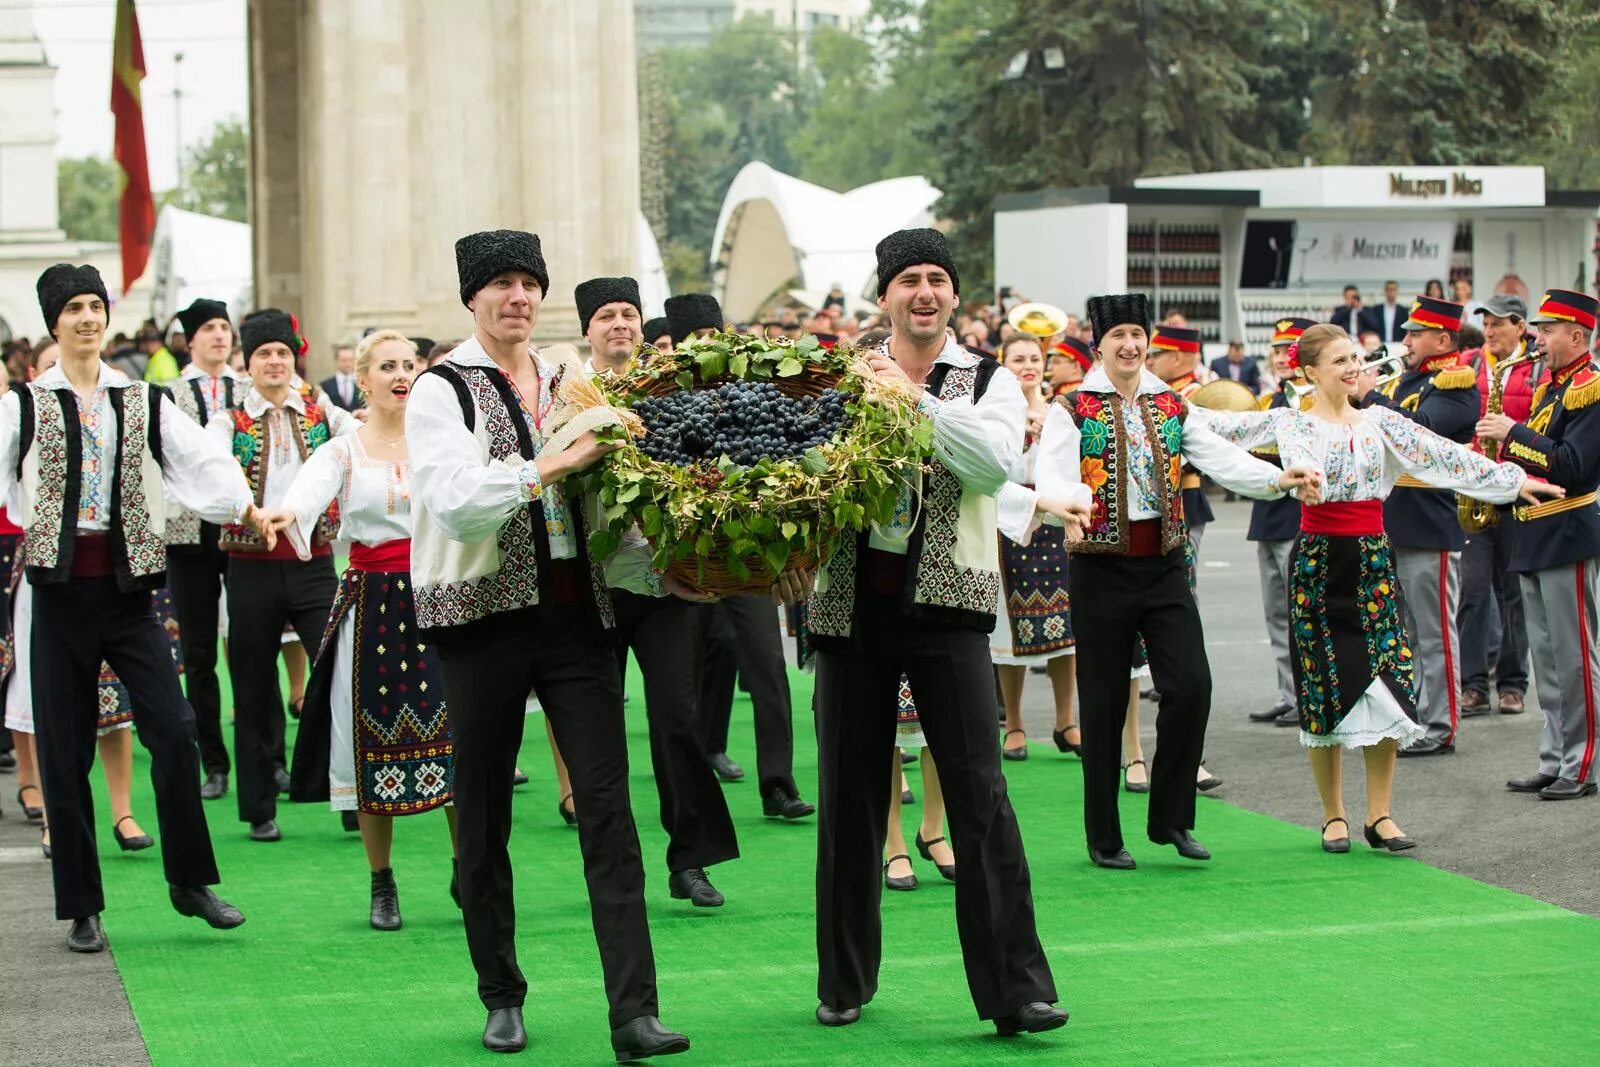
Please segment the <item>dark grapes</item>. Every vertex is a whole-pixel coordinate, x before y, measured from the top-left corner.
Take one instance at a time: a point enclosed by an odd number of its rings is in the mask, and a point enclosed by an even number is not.
[[[845,395],[831,389],[815,398],[789,398],[769,382],[737,381],[711,390],[681,391],[641,401],[634,408],[649,430],[639,446],[649,458],[682,466],[726,456],[733,462],[747,467],[763,459],[796,459],[809,449],[833,439],[846,422]]]

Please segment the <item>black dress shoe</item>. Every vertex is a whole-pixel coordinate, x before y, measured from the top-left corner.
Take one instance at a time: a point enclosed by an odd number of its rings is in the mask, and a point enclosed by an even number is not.
[[[573,795],[569,792],[558,804],[558,813],[566,825],[570,827],[576,827],[577,821],[574,808],[568,806],[568,802],[573,800]]]
[[[70,951],[80,953],[96,953],[105,951],[107,943],[99,915],[96,914],[74,920],[65,943]]]
[[[915,873],[904,876],[889,876],[888,871],[890,866],[896,859],[904,859],[910,865],[910,856],[905,854],[891,856],[884,864],[885,885],[887,889],[895,891],[912,891],[918,888],[919,883]]]
[[[767,817],[780,817],[791,820],[805,817],[814,814],[815,810],[814,806],[804,801],[786,784],[776,784],[763,794],[763,814]]]
[[[1009,1014],[995,1018],[993,1022],[1000,1036],[1008,1037],[1023,1033],[1040,1033],[1060,1028],[1068,1022],[1068,1013],[1045,1002],[1033,1002],[1025,1005]]]
[[[1273,720],[1274,726],[1289,728],[1297,728],[1301,725],[1299,715],[1297,709],[1293,708],[1289,708]]]
[[[399,930],[402,925],[398,904],[398,894],[392,868],[371,872],[370,924],[373,929],[387,931]]]
[[[915,750],[910,750],[900,749],[899,754],[900,763],[903,765],[914,763],[918,761],[919,757]]]
[[[816,1010],[816,1018],[823,1026],[838,1027],[852,1024],[860,1020],[862,1010],[858,1007],[842,1008],[835,1008],[826,1004],[819,1004]]]
[[[281,840],[282,834],[274,820],[270,819],[260,823],[252,824],[248,835],[250,840],[262,842],[275,842]]]
[[[1546,800],[1562,800],[1579,798],[1595,794],[1598,786],[1594,782],[1580,783],[1571,779],[1561,778],[1538,791],[1540,798]]]
[[[1002,755],[1005,760],[1024,761],[1028,759],[1029,753],[1025,731],[1020,729],[1010,729],[1005,732],[1003,741],[1014,734],[1023,736],[1023,745],[1014,748],[1002,746]]]
[[[709,760],[715,772],[723,782],[736,782],[742,780],[745,775],[744,769],[723,752],[710,754]]]
[[[1293,713],[1295,709],[1289,704],[1280,704],[1262,712],[1253,712],[1248,714],[1248,721],[1262,723],[1275,721],[1287,713]]]
[[[1455,753],[1455,746],[1430,738],[1424,738],[1401,750],[1397,754],[1402,757],[1418,757],[1442,755],[1451,755]]]
[[[675,1054],[687,1051],[691,1047],[688,1038],[682,1034],[666,1029],[655,1016],[640,1016],[611,1031],[611,1040],[616,1062],[630,1062],[655,1056]]]
[[[201,787],[200,793],[203,800],[210,800],[219,799],[227,793],[228,787],[228,775],[221,773],[210,773],[206,777]]]
[[[1224,784],[1223,780],[1218,777],[1207,772],[1207,776],[1198,780],[1196,787],[1199,792],[1206,793],[1216,789]]]
[[[277,792],[281,795],[287,795],[291,789],[291,779],[287,770],[281,767],[274,770],[274,780]]]
[[[1052,731],[1052,739],[1061,753],[1080,753],[1081,744],[1067,741],[1067,731],[1079,728],[1075,725]]]
[[[1124,848],[1120,848],[1114,851],[1106,851],[1090,847],[1088,851],[1091,861],[1097,866],[1110,869],[1131,870],[1136,868],[1136,864],[1130,853]]]
[[[1160,845],[1174,845],[1179,854],[1185,858],[1198,861],[1211,860],[1211,855],[1207,849],[1190,835],[1189,831],[1182,829],[1150,830],[1147,835],[1151,842]]]
[[[921,839],[920,830],[916,834],[914,840],[915,846],[922,857],[929,862],[935,865],[942,877],[951,882],[956,882],[956,864],[940,864],[932,857],[931,846],[945,841],[945,837],[939,837],[929,840]]]
[[[669,886],[670,894],[673,899],[689,899],[693,906],[703,908],[723,906],[725,898],[709,881],[703,868],[688,868],[683,870],[671,872],[669,876]]]
[[[492,1051],[510,1053],[522,1052],[527,1046],[527,1036],[523,1021],[523,1012],[521,1006],[493,1009],[489,1011],[482,1039],[483,1046]]]
[[[182,887],[169,885],[169,900],[176,911],[185,916],[202,918],[214,929],[230,929],[238,927],[245,922],[245,918],[237,908],[217,897],[209,887]]]
[[[901,790],[901,802],[902,806],[909,806],[915,804],[916,800],[915,796],[909,785]]]
[[[1329,827],[1335,823],[1344,825],[1346,832],[1345,836],[1330,839],[1325,836],[1321,837],[1321,846],[1323,851],[1329,853],[1348,853],[1350,849],[1350,842],[1348,834],[1349,826],[1345,819],[1341,817],[1336,817],[1324,823],[1322,829],[1324,835]]]
[[[127,815],[116,821],[113,828],[114,838],[122,851],[138,851],[150,848],[156,843],[149,834],[142,834],[126,836],[121,833],[120,826],[123,822],[132,820],[133,815]]]
[[[346,832],[360,832],[359,814],[355,811],[346,810],[340,812],[342,829]]]
[[[1537,793],[1559,781],[1558,777],[1540,772],[1527,777],[1510,779],[1506,783],[1506,788],[1511,791],[1523,793]]]
[[[514,769],[512,781],[513,786],[517,787],[528,784],[530,780],[529,776],[524,772],[519,769]]]
[[[1364,836],[1369,846],[1376,849],[1381,848],[1393,852],[1405,851],[1416,847],[1416,842],[1402,835],[1386,838],[1378,833],[1377,826],[1386,821],[1394,822],[1388,815],[1379,818],[1371,824],[1364,827]]]

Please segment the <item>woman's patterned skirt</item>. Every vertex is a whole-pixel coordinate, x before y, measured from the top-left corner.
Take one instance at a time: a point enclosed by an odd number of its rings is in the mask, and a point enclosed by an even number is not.
[[[1290,637],[1302,742],[1310,747],[1364,747],[1390,738],[1403,746],[1425,732],[1416,724],[1414,660],[1402,619],[1402,599],[1388,537],[1301,534],[1295,543],[1290,572]]]
[[[1071,620],[1068,581],[1069,557],[1063,527],[1043,526],[1036,531],[1029,546],[1020,545],[1001,535],[999,539],[1002,579],[1000,615],[991,643],[992,660],[998,664],[1019,666],[1045,663],[1057,657],[1074,654],[1075,646]]]

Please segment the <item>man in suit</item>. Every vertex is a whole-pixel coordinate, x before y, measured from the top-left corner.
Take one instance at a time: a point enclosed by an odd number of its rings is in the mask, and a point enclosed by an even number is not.
[[[1359,337],[1362,330],[1362,307],[1359,289],[1354,285],[1346,285],[1343,290],[1343,304],[1334,310],[1328,319],[1330,323],[1344,330],[1354,342],[1359,343]]]
[[[1226,356],[1214,360],[1210,365],[1211,373],[1218,379],[1225,379],[1239,382],[1258,395],[1261,391],[1261,376],[1258,362],[1246,358],[1243,341],[1230,340]]]
[[[347,411],[354,411],[364,406],[364,400],[355,384],[355,355],[353,346],[342,344],[335,347],[336,374],[321,382],[321,389],[335,405]]]
[[[1384,302],[1376,307],[1364,309],[1360,312],[1361,330],[1376,333],[1384,343],[1403,341],[1405,337],[1403,326],[1409,312],[1398,305],[1399,286],[1397,281],[1391,280],[1384,284]]]

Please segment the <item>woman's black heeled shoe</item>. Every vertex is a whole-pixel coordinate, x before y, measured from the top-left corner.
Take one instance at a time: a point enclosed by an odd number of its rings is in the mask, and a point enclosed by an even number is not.
[[[939,837],[929,840],[922,839],[918,830],[913,841],[920,855],[927,861],[934,864],[943,878],[951,882],[956,882],[956,866],[952,864],[942,864],[935,860],[931,853],[931,845],[947,841],[945,837]]]
[[[1386,815],[1376,820],[1370,825],[1364,827],[1365,839],[1371,848],[1382,848],[1392,852],[1406,851],[1417,846],[1415,841],[1402,835],[1389,838],[1384,838],[1378,833],[1376,828],[1380,823],[1387,821],[1394,822],[1390,816]]]
[[[513,787],[518,787],[527,784],[530,780],[529,776],[518,768],[514,770],[512,781]]]
[[[17,792],[17,801],[21,807],[26,820],[33,822],[41,822],[44,817],[44,808],[31,806],[24,801],[24,793],[30,789],[43,795],[39,786],[31,784],[21,787]]]
[[[1150,792],[1150,786],[1148,781],[1139,783],[1130,782],[1127,778],[1126,771],[1134,765],[1145,767],[1148,775],[1148,766],[1143,759],[1138,759],[1122,765],[1124,773],[1124,790],[1130,793],[1145,794]]]
[[[154,840],[149,834],[126,836],[121,833],[120,826],[123,822],[133,820],[133,815],[126,815],[116,821],[113,828],[114,838],[122,851],[138,851],[150,848],[154,845]]]
[[[1076,753],[1080,754],[1081,743],[1074,743],[1067,740],[1067,732],[1078,728],[1075,724],[1065,728],[1052,731],[1052,737],[1059,751],[1063,753]]]
[[[577,822],[575,810],[567,806],[568,801],[572,800],[573,795],[570,793],[561,799],[558,805],[558,812],[565,823],[569,826],[576,826]]]
[[[44,858],[48,860],[52,858],[52,845],[43,839],[49,834],[49,829],[48,825],[41,825],[41,850]]]
[[[1334,817],[1323,824],[1322,830],[1324,834],[1332,824],[1337,823],[1345,825],[1346,829],[1346,835],[1338,838],[1329,839],[1324,836],[1321,841],[1322,851],[1329,853],[1348,853],[1350,849],[1350,842],[1348,834],[1349,826],[1346,820],[1341,817]]]
[[[902,877],[893,877],[888,875],[888,869],[895,860],[903,859],[910,863],[910,856],[905,854],[892,856],[885,862],[884,867],[885,884],[887,889],[898,891],[910,891],[918,888],[918,881],[915,873]]]
[[[1004,739],[1016,733],[1024,736],[1024,745],[1017,748],[1010,748],[1002,746],[1002,755],[1004,759],[1015,761],[1027,761],[1029,753],[1026,742],[1026,734],[1024,730],[1018,729],[1010,729],[1005,732]]]

